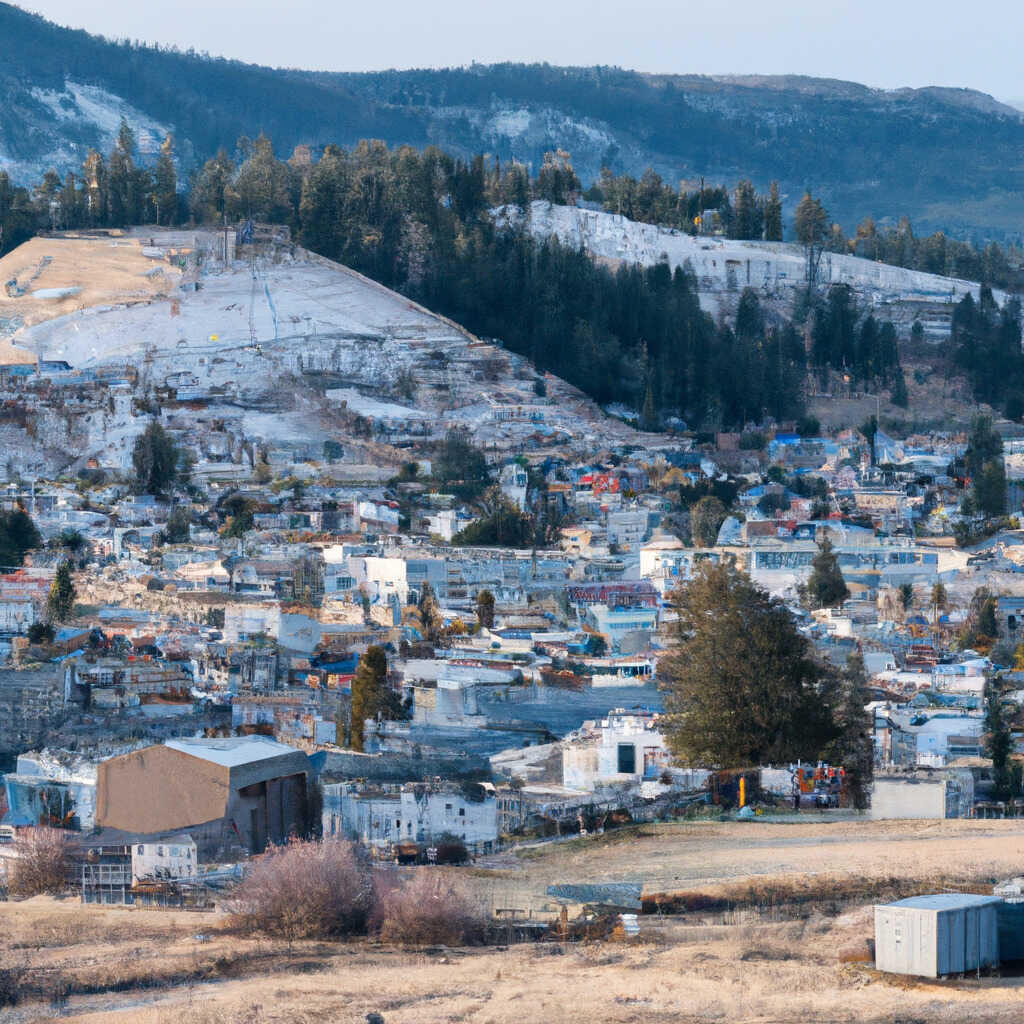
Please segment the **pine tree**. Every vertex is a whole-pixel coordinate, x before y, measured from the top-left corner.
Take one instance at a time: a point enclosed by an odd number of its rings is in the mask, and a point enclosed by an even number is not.
[[[47,620],[51,623],[67,622],[73,615],[75,597],[75,590],[73,582],[70,561],[64,559],[58,567],[55,578],[51,586],[47,602]]]
[[[685,765],[737,768],[798,759],[816,759],[837,734],[822,666],[813,658],[809,642],[799,633],[787,608],[730,565],[713,565],[703,560],[690,583],[672,595],[678,617],[677,643],[658,665],[666,712],[663,728],[670,749]]]
[[[390,687],[387,680],[388,664],[384,648],[371,644],[360,660],[351,684],[351,733],[350,746],[357,751],[363,751],[365,721],[379,719],[394,720],[403,717],[404,711],[399,695]]]
[[[424,582],[422,586],[418,606],[421,622],[423,626],[425,639],[431,643],[436,643],[440,637],[443,626],[443,619],[432,587],[428,582]]]
[[[725,505],[717,497],[707,496],[696,502],[690,509],[690,520],[691,534],[695,545],[702,547],[710,547],[716,545],[719,532],[728,514]]]
[[[765,204],[764,221],[764,236],[766,241],[783,241],[783,228],[782,205],[778,183],[774,181],[770,185],[769,196]]]
[[[837,681],[837,692],[835,696],[835,724],[839,734],[826,752],[826,759],[844,769],[846,794],[850,805],[859,811],[867,808],[870,783],[873,773],[874,742],[873,737],[873,714],[866,709],[870,699],[862,657],[852,654]]]
[[[33,520],[23,508],[18,507],[8,512],[0,511],[0,571],[21,566],[28,551],[39,546],[42,542],[42,538]]]
[[[169,134],[162,144],[155,171],[152,197],[156,215],[156,224],[173,224],[176,216],[177,198],[177,180],[173,154],[173,138]]]
[[[833,549],[830,539],[826,536],[821,541],[818,552],[811,562],[812,570],[807,585],[807,594],[813,608],[835,607],[841,605],[850,595],[838,563],[838,559]]]
[[[495,618],[495,599],[493,593],[489,590],[484,589],[478,592],[476,600],[476,613],[481,628],[488,629],[493,629]]]
[[[1013,739],[1002,707],[1001,690],[996,680],[990,680],[986,683],[985,692],[986,707],[985,722],[986,735],[985,740],[986,753],[993,761],[993,794],[996,800],[1007,801],[1013,796],[1010,757],[1013,747]]]
[[[161,425],[155,420],[150,422],[143,434],[137,437],[133,448],[132,459],[135,476],[134,487],[137,493],[163,494],[177,481],[179,458],[179,452],[173,441]]]

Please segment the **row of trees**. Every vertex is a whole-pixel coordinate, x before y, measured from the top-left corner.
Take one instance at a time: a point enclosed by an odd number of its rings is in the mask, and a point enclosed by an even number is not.
[[[953,357],[956,365],[966,373],[976,399],[1003,410],[1009,418],[1018,419],[1024,414],[1024,353],[1022,346],[1020,299],[1009,298],[1000,309],[989,287],[982,285],[977,302],[969,292],[955,307],[952,322]]]
[[[732,194],[723,186],[701,186],[689,192],[682,183],[677,190],[667,184],[653,169],[648,168],[639,180],[627,174],[616,176],[605,166],[598,181],[582,195],[586,200],[600,202],[604,210],[623,215],[632,220],[674,228],[696,234],[721,230],[734,239],[781,241],[783,236],[782,202],[777,182],[772,182],[768,194],[758,194],[751,180],[740,180]]]

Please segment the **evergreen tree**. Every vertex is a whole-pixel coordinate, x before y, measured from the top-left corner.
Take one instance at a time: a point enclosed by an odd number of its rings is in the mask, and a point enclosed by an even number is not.
[[[353,750],[363,751],[365,721],[378,719],[397,720],[404,717],[405,711],[399,695],[392,689],[387,680],[388,666],[386,654],[382,646],[370,645],[360,660],[351,684],[351,732],[350,745]]]
[[[725,506],[717,497],[709,496],[698,500],[690,509],[690,526],[694,544],[700,547],[710,547],[716,545],[719,532],[728,514]]]
[[[779,187],[777,181],[771,181],[769,196],[765,204],[764,221],[764,236],[766,241],[783,241],[783,227],[782,204],[779,192]]]
[[[816,759],[837,734],[822,668],[813,658],[808,641],[798,632],[787,608],[730,565],[714,565],[701,561],[694,578],[672,596],[678,614],[677,643],[658,665],[666,711],[663,728],[670,750],[686,765],[728,768],[739,768],[798,759]]]
[[[763,230],[763,213],[758,203],[753,184],[748,180],[741,180],[736,187],[733,211],[732,228],[730,232],[730,237],[743,240],[750,240],[760,238]]]
[[[67,622],[72,617],[76,593],[73,582],[70,561],[64,559],[58,567],[55,578],[51,586],[47,601],[47,621],[51,623]]]
[[[488,629],[493,629],[495,618],[495,599],[493,593],[489,590],[484,589],[477,592],[476,603],[476,615],[481,628]]]
[[[989,679],[985,687],[985,745],[986,753],[993,761],[993,795],[997,801],[1008,801],[1013,795],[1012,777],[1010,759],[1013,748],[1013,739],[1002,708],[1001,689],[996,681]]]
[[[150,422],[143,434],[136,438],[132,456],[134,475],[133,483],[136,493],[148,493],[161,496],[177,481],[179,458],[179,454],[176,446],[161,424],[154,420]]]
[[[20,506],[10,511],[0,511],[0,571],[21,566],[28,551],[41,545],[42,538],[32,519],[24,509]]]
[[[835,725],[839,734],[826,751],[826,759],[844,769],[846,794],[850,805],[859,811],[867,808],[873,769],[874,745],[873,735],[874,727],[873,715],[867,708],[870,698],[862,657],[851,655],[837,682],[837,692],[835,696]]]
[[[418,609],[424,632],[424,638],[431,643],[437,643],[441,636],[444,624],[442,615],[433,588],[429,582],[423,582],[418,603]]]
[[[849,593],[830,539],[826,535],[819,545],[819,549],[811,563],[812,569],[807,585],[807,596],[813,608],[833,608],[841,605],[848,598]]]
[[[1002,441],[998,433],[994,430],[991,417],[979,413],[973,420],[963,461],[964,471],[973,483],[971,492],[975,506],[983,515],[991,517],[1002,515],[1006,509],[1006,480]]]
[[[175,223],[177,208],[177,178],[173,155],[173,138],[169,134],[162,144],[155,171],[152,197],[157,225]]]
[[[937,582],[933,585],[930,597],[930,606],[932,610],[933,618],[933,624],[937,624],[939,615],[947,610],[949,602],[947,593],[944,583]]]
[[[871,464],[875,465],[875,438],[879,429],[876,415],[871,415],[860,425],[858,429],[860,433],[866,440]]]

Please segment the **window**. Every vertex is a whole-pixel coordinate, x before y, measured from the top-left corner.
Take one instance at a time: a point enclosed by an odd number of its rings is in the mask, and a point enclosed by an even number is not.
[[[451,812],[453,808],[451,803],[446,803],[445,806],[445,811],[450,813]]]
[[[137,854],[139,855],[143,855],[145,851],[145,849],[144,845],[139,845],[137,848]]]
[[[459,808],[459,816],[465,817],[465,808]]]
[[[157,856],[159,857],[163,857],[164,855],[164,849],[162,846],[158,846],[157,849]]]
[[[618,773],[623,774],[634,774],[636,770],[636,756],[634,744],[618,744]]]

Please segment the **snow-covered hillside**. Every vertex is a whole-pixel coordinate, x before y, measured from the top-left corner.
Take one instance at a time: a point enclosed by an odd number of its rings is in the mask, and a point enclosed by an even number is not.
[[[788,303],[806,280],[806,262],[803,248],[799,244],[738,241],[715,237],[697,237],[675,230],[629,220],[623,216],[590,209],[554,205],[539,201],[532,203],[527,218],[529,230],[537,239],[556,237],[565,244],[583,248],[596,257],[649,266],[666,259],[672,267],[689,265],[697,276],[703,306],[713,313],[730,306],[730,298],[749,285],[766,297]],[[821,284],[846,283],[855,288],[865,300],[876,306],[905,305],[909,308],[951,305],[969,292],[978,295],[979,286],[975,283],[897,267],[847,255],[823,253],[817,276]],[[524,214],[516,207],[506,207],[494,212],[498,223],[522,224]],[[996,292],[999,302],[1005,297]]]
[[[209,447],[211,453],[237,450],[244,443],[319,450],[325,440],[341,439],[348,459],[385,465],[400,457],[374,445],[399,445],[440,438],[452,427],[469,428],[488,449],[519,452],[529,448],[590,451],[638,437],[629,426],[605,416],[576,389],[549,374],[538,387],[538,373],[525,359],[477,338],[457,324],[340,265],[279,240],[236,251],[233,231],[227,232],[228,260],[223,259],[225,235],[219,230],[138,229],[130,234],[73,233],[34,239],[0,260],[0,279],[11,284],[0,296],[0,364],[29,364],[16,372],[30,387],[11,392],[34,426],[22,439],[12,440],[16,466],[96,456],[102,465],[126,466],[134,439],[148,421],[137,413],[160,407],[168,423],[192,436],[224,435]],[[64,393],[47,393],[47,380]]]
[[[16,182],[35,183],[50,169],[78,171],[90,147],[106,155],[113,147],[123,117],[135,133],[140,163],[154,163],[163,139],[171,132],[170,127],[145,114],[121,97],[98,86],[80,83],[67,79],[62,90],[33,87],[30,92],[41,116],[35,122],[35,155],[27,159],[5,154],[0,145],[0,165]]]

